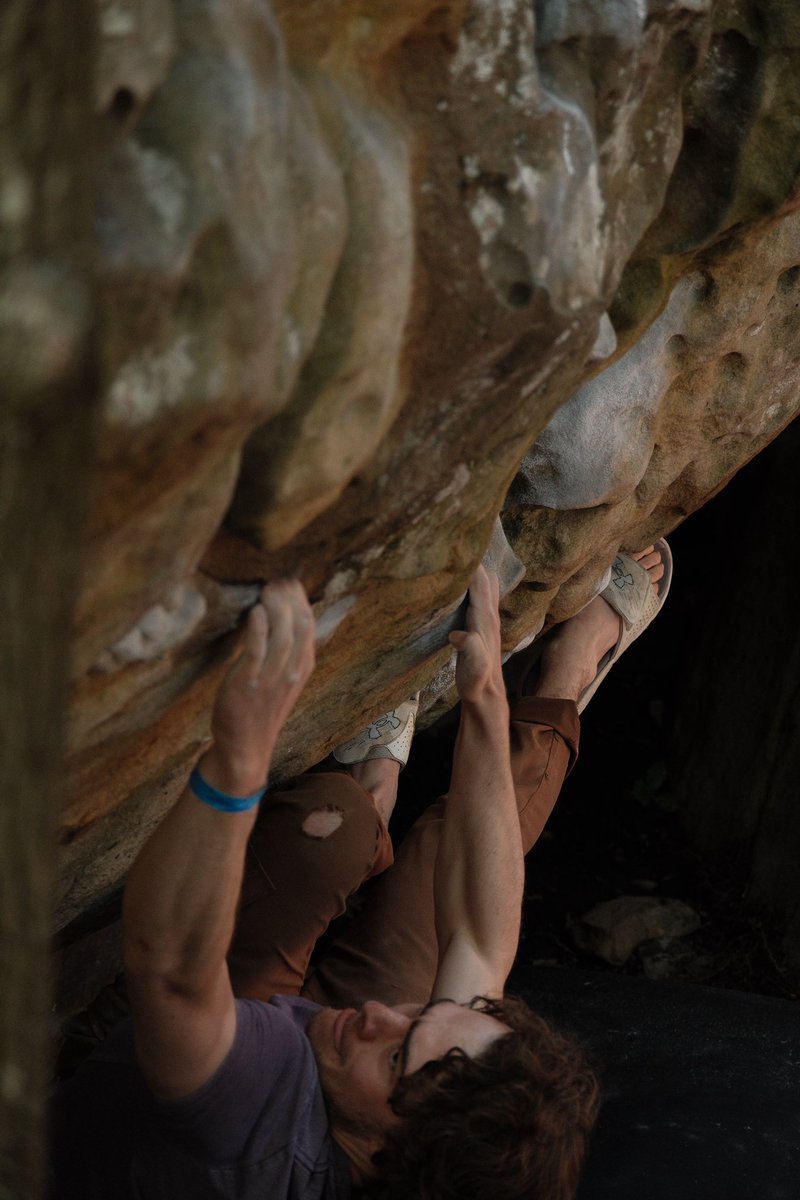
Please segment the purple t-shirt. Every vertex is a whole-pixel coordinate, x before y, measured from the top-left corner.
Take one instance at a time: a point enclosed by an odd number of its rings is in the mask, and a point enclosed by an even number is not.
[[[199,1090],[176,1102],[163,1103],[153,1099],[136,1065],[131,1024],[119,1028],[59,1090],[54,1103],[54,1200],[235,1200],[345,1200],[351,1193],[346,1156],[331,1139],[316,1063],[304,1029],[318,1006],[298,998],[275,996],[267,1003],[237,999],[237,1029],[232,1049],[216,1072]]]

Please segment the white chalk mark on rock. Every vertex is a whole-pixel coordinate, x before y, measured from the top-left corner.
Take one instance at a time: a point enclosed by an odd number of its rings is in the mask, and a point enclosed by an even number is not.
[[[107,672],[121,665],[153,660],[185,641],[206,614],[206,599],[190,585],[179,584],[171,590],[162,603],[157,604],[146,611],[134,627],[94,664],[94,669]]]
[[[191,339],[190,334],[181,334],[163,354],[155,354],[148,348],[124,364],[110,389],[107,414],[112,421],[134,428],[145,424],[165,412],[178,407],[185,398],[189,383],[195,372],[195,363],[190,353]]]

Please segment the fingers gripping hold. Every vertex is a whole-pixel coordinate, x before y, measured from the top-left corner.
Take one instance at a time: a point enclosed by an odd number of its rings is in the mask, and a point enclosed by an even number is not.
[[[311,612],[300,608],[296,615],[295,628],[294,653],[288,676],[290,683],[296,683],[302,679],[307,678],[313,669],[315,658],[314,623]]]
[[[468,606],[464,630],[451,632],[449,639],[459,655],[456,667],[456,685],[462,700],[477,700],[485,695],[502,691],[499,607],[499,582],[496,575],[479,566],[470,582]]]
[[[313,619],[302,585],[292,579],[266,585],[261,592],[260,599],[249,613],[245,629],[244,657],[248,683],[252,687],[257,687],[265,667],[277,677],[285,672],[288,681],[293,684],[310,673],[309,666],[313,667],[313,656],[309,665],[306,652],[309,628],[313,626]]]
[[[257,603],[249,613],[245,630],[244,663],[248,685],[252,688],[258,687],[260,674],[264,665],[269,629],[269,624],[266,610],[261,603]]]
[[[261,593],[261,603],[266,611],[269,629],[269,635],[266,646],[265,667],[274,679],[282,676],[291,654],[294,643],[293,627],[294,623],[293,599],[288,580],[265,585]]]
[[[272,749],[313,668],[314,662],[313,618],[302,586],[297,581],[282,581],[262,588],[260,600],[248,615],[244,630],[242,652],[227,674],[218,691],[212,716],[212,733],[214,744],[211,767],[216,760],[219,778],[231,779],[233,768],[249,782],[260,784],[267,775]]]

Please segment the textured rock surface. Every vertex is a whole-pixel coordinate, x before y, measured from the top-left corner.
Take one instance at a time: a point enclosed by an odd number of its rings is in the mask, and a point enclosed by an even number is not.
[[[645,545],[670,529],[720,488],[742,463],[742,448],[761,449],[796,414],[800,343],[800,270],[800,215],[790,212],[766,232],[760,229],[748,236],[734,235],[702,256],[702,269],[690,271],[675,284],[664,309],[627,353],[581,387],[558,412],[523,463],[511,489],[504,516],[516,548],[528,566],[528,581],[549,591],[555,583],[567,583],[553,608],[560,617],[590,592],[593,580],[618,544]],[[565,570],[583,558],[583,573],[565,581]]]
[[[103,419],[94,457],[84,585],[76,619],[68,794],[61,816],[62,848],[61,925],[120,879],[138,846],[178,793],[206,737],[209,702],[234,645],[230,635],[260,580],[292,571],[306,582],[325,635],[314,680],[281,741],[277,773],[309,766],[381,709],[427,683],[429,706],[446,687],[447,626],[500,513],[526,577],[504,601],[506,646],[575,610],[597,588],[617,547],[644,544],[694,511],[793,418],[800,403],[800,255],[798,103],[800,21],[788,1],[663,0],[602,5],[580,0],[406,0],[402,3],[151,0],[99,5],[101,52],[96,101],[102,147],[96,225]]]

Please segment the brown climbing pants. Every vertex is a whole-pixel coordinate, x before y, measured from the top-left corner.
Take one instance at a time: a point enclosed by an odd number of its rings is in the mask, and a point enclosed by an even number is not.
[[[369,794],[346,772],[311,772],[266,797],[250,840],[236,931],[228,960],[235,994],[265,999],[276,993],[300,995],[336,1008],[359,1005],[369,998],[391,1004],[428,1001],[437,966],[437,944],[434,926],[433,873],[446,796],[427,809],[401,843],[395,862],[388,833]],[[511,707],[511,762],[525,853],[535,844],[552,810],[563,781],[578,753],[579,722],[576,705],[570,701],[521,697]],[[347,899],[365,880],[378,875],[363,909],[350,919],[347,928],[309,973],[309,961],[316,942],[333,919],[344,912]]]

